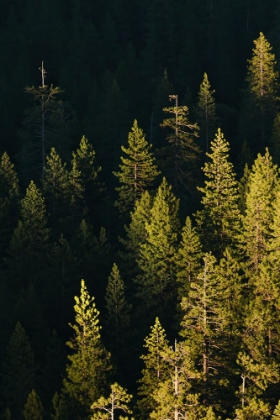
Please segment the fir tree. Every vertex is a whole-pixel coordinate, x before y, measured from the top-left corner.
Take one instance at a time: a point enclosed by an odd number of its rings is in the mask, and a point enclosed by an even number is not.
[[[214,135],[215,127],[217,121],[215,101],[213,95],[215,92],[215,90],[211,90],[211,86],[208,77],[207,73],[204,73],[203,78],[198,95],[198,99],[196,111],[198,124],[200,128],[200,137],[199,142],[202,146],[201,148],[207,152],[209,151],[209,144]]]
[[[203,170],[206,178],[204,187],[197,188],[203,193],[202,201],[203,207],[202,211],[197,212],[196,217],[204,241],[208,249],[220,255],[227,245],[235,245],[237,237],[240,230],[240,215],[238,205],[238,196],[237,183],[233,169],[233,165],[228,161],[229,153],[229,145],[219,128],[215,138],[211,145],[212,153],[205,153],[211,160],[205,163]]]
[[[43,406],[39,397],[33,389],[28,396],[26,403],[22,412],[23,416],[25,420],[43,420],[44,416],[43,417],[44,411]]]
[[[70,405],[76,408],[76,418],[84,418],[83,416],[88,415],[91,404],[100,396],[105,388],[107,376],[111,368],[109,359],[109,355],[104,348],[101,342],[99,321],[98,317],[99,313],[96,308],[94,302],[94,298],[89,295],[84,280],[82,280],[80,297],[75,297],[76,306],[74,306],[75,314],[75,325],[69,324],[75,333],[74,338],[66,343],[73,351],[72,355],[68,355],[69,363],[66,368],[67,375],[63,382],[64,386],[64,391],[70,399]]]
[[[155,164],[155,159],[151,151],[152,145],[147,142],[142,129],[138,127],[138,123],[135,119],[131,131],[128,135],[128,147],[121,146],[121,148],[126,157],[121,156],[120,172],[114,172],[114,174],[122,185],[116,189],[119,193],[119,197],[115,204],[121,212],[126,212],[133,209],[137,200],[139,200],[144,190],[151,186],[159,173]]]

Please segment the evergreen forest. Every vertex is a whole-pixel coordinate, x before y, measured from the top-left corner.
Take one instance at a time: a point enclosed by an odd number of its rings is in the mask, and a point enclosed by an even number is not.
[[[0,0],[0,408],[0,420],[280,420],[280,0]]]

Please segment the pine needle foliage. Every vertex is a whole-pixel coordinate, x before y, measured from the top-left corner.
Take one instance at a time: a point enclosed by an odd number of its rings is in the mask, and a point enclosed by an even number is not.
[[[115,203],[121,212],[127,212],[133,209],[137,200],[139,200],[142,194],[145,190],[153,185],[155,179],[159,174],[152,151],[152,145],[147,142],[144,132],[138,125],[137,120],[135,120],[131,129],[128,135],[128,147],[121,146],[122,152],[126,155],[121,157],[120,172],[112,172],[119,180],[121,186],[116,188],[119,194],[119,197]]]

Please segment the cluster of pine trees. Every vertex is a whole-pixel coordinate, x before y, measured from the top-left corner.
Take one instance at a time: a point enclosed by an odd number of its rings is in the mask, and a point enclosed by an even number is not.
[[[0,413],[2,420],[72,420],[133,419],[244,420],[280,418],[280,302],[279,264],[280,216],[280,122],[278,65],[270,44],[261,31],[255,40],[240,100],[236,88],[242,80],[253,34],[259,26],[267,27],[270,19],[274,22],[270,36],[272,41],[278,37],[280,9],[271,1],[253,6],[248,2],[157,0],[96,2],[96,11],[90,1],[73,0],[66,14],[63,0],[38,3],[28,0],[25,7],[15,0],[10,8],[5,0],[0,6],[4,21],[0,27],[3,66],[0,70],[0,124],[2,133],[0,171]],[[41,62],[42,83],[38,88],[32,86],[31,63],[41,61],[43,50],[48,72],[55,75],[65,91],[66,100],[61,99],[62,89],[45,81],[51,78]],[[242,50],[244,64],[233,48],[245,39],[248,46]],[[208,76],[201,68],[209,68],[219,100],[218,104]],[[195,100],[186,88],[186,78],[190,87],[200,84]],[[232,23],[242,23],[243,31],[232,37]],[[53,16],[53,32],[47,33],[49,22]],[[76,144],[81,128],[87,134]]]

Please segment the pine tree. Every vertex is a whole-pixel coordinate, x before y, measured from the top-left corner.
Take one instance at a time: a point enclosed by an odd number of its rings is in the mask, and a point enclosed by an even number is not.
[[[74,306],[75,314],[75,324],[69,324],[74,331],[75,335],[67,344],[73,351],[72,355],[68,355],[69,363],[66,368],[67,375],[63,382],[64,386],[64,391],[70,399],[70,406],[75,407],[76,418],[84,418],[83,416],[88,415],[92,402],[99,398],[105,388],[107,376],[111,368],[109,359],[109,355],[104,348],[101,342],[99,321],[98,317],[99,313],[96,308],[94,302],[94,298],[89,295],[84,280],[81,280],[81,292],[80,297],[75,297],[76,306]]]
[[[159,173],[155,164],[155,159],[151,151],[152,147],[146,140],[142,129],[138,127],[138,123],[135,119],[131,130],[128,135],[128,147],[121,146],[121,148],[126,157],[121,156],[120,172],[113,172],[114,174],[122,185],[116,189],[119,193],[119,197],[116,203],[116,205],[122,213],[133,209],[137,200],[139,200],[144,190],[150,187]]]
[[[263,402],[261,399],[257,398],[253,398],[248,404],[240,409],[236,409],[235,412],[235,419],[238,420],[249,420],[254,419],[263,420],[267,419],[270,414],[270,408],[268,404]]]
[[[248,259],[248,267],[251,273],[256,273],[259,265],[263,257],[267,254],[268,250],[269,241],[271,237],[271,229],[273,218],[273,209],[272,204],[275,197],[276,186],[278,185],[278,178],[279,170],[277,166],[273,164],[272,159],[269,152],[267,148],[264,155],[259,154],[252,167],[248,180],[248,192],[246,198],[246,207],[245,214],[243,218],[242,237],[241,235],[242,247]]]
[[[15,418],[20,418],[20,414],[28,395],[33,388],[35,379],[34,372],[35,372],[34,357],[29,340],[23,328],[20,323],[17,323],[14,331],[10,339],[7,349],[6,357],[3,363],[1,374],[1,395],[5,405],[9,407],[12,413]]]
[[[138,285],[137,295],[142,301],[142,309],[146,315],[148,321],[159,315],[163,317],[167,315],[166,310],[167,308],[176,304],[175,252],[176,252],[177,234],[179,225],[178,218],[178,201],[172,192],[170,187],[164,179],[158,190],[151,209],[150,220],[145,224],[146,234],[146,238],[143,244],[140,245],[139,254],[137,261],[139,267],[141,271],[135,280]]]
[[[23,416],[25,420],[43,420],[44,411],[43,406],[39,397],[33,389],[28,396],[27,401],[22,412]]]
[[[165,419],[177,419],[181,418],[192,419],[202,418],[211,419],[216,419],[211,407],[204,406],[199,402],[199,394],[192,392],[192,383],[200,378],[201,374],[198,372],[194,362],[195,358],[193,354],[190,346],[183,342],[175,342],[174,348],[170,347],[166,349],[161,355],[164,363],[164,368],[168,373],[165,380],[160,382],[153,393],[153,397],[155,401],[155,408],[149,418],[156,419],[160,418]]]
[[[174,116],[163,120],[161,126],[169,128],[171,132],[166,138],[170,145],[166,147],[163,165],[169,181],[173,186],[176,193],[180,192],[191,191],[191,188],[188,181],[191,177],[191,172],[190,168],[192,163],[198,156],[199,148],[193,139],[199,136],[197,135],[198,127],[196,123],[191,123],[188,118],[189,111],[187,106],[178,106],[178,95],[169,95],[170,100],[175,99],[176,105],[172,107],[164,108],[163,111]]]
[[[209,152],[209,148],[210,140],[214,137],[217,120],[215,100],[213,96],[216,90],[211,90],[211,86],[208,77],[207,73],[204,73],[203,78],[198,95],[198,98],[196,111],[198,124],[200,128],[200,134],[199,143],[201,146],[201,148],[207,152]]]
[[[228,383],[236,370],[235,360],[239,349],[241,322],[237,309],[240,310],[241,285],[240,268],[228,250],[226,250],[224,257],[218,266],[216,259],[210,254],[205,254],[203,258],[204,266],[200,273],[190,283],[190,288],[188,296],[183,298],[181,303],[183,314],[180,335],[184,337],[188,346],[192,349],[196,365],[201,366],[204,382],[200,385],[203,398],[209,404],[213,400],[225,407],[233,396],[228,388]]]
[[[203,170],[206,178],[204,187],[200,187],[197,189],[203,193],[202,202],[204,207],[202,211],[197,212],[196,217],[205,245],[208,249],[220,255],[228,245],[235,245],[237,237],[240,230],[240,215],[238,205],[238,187],[233,170],[233,165],[228,161],[229,153],[229,145],[219,128],[214,140],[211,144],[212,153],[205,153],[211,160],[205,163]]]
[[[277,105],[277,95],[278,87],[277,83],[278,73],[276,67],[275,55],[271,52],[272,48],[261,31],[259,38],[254,41],[255,47],[253,51],[252,59],[248,60],[248,70],[246,80],[248,84],[248,88],[245,92],[244,96],[243,127],[243,138],[248,139],[254,148],[256,144],[266,145],[270,137],[273,121],[276,115]]]
[[[138,395],[141,397],[137,404],[143,418],[148,416],[156,406],[156,403],[153,397],[153,394],[156,390],[161,382],[162,382],[166,379],[168,374],[164,368],[164,365],[162,355],[168,348],[168,343],[165,331],[157,317],[150,333],[145,339],[144,347],[147,349],[147,353],[141,356],[141,358],[144,362],[145,367],[142,371],[142,377],[139,381],[140,385],[138,389]]]
[[[91,420],[98,420],[103,419],[114,420],[115,416],[116,416],[116,412],[122,411],[128,414],[132,414],[131,410],[130,410],[128,405],[132,399],[132,395],[128,394],[126,389],[122,388],[118,383],[115,383],[110,386],[111,392],[108,398],[100,397],[97,401],[92,404],[91,409],[94,410],[98,410],[91,418]]]

